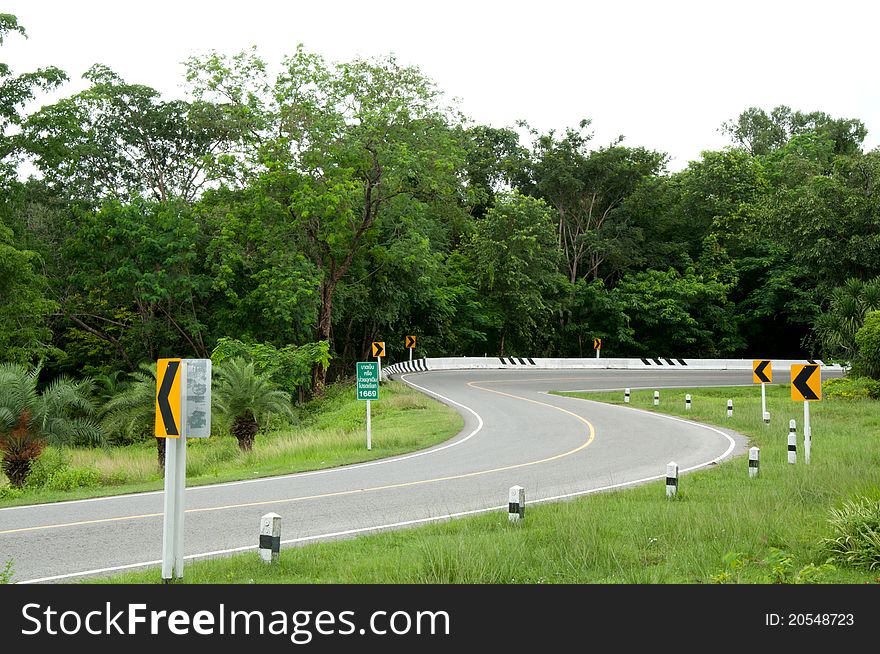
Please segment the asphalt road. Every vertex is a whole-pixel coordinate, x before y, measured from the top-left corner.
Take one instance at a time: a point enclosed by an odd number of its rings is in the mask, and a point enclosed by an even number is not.
[[[290,545],[413,525],[488,510],[506,510],[509,486],[524,485],[528,504],[610,489],[665,476],[665,464],[674,459],[684,473],[745,451],[747,442],[737,434],[646,412],[546,394],[550,390],[646,388],[750,384],[750,371],[517,370],[431,372],[405,375],[406,382],[451,404],[465,417],[465,427],[454,439],[428,450],[384,460],[309,473],[191,488],[186,490],[185,555],[189,559],[255,549],[260,515],[273,511],[282,515],[282,544]],[[81,577],[158,564],[161,556],[163,496],[161,492],[0,509],[0,562],[13,558],[16,581],[72,581]],[[374,442],[382,439],[381,431],[373,430]]]

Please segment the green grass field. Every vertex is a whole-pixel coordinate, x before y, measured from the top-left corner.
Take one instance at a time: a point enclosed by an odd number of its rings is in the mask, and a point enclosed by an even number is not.
[[[242,454],[233,436],[223,436],[189,440],[187,444],[187,485],[199,485],[284,474],[343,465],[392,456],[429,447],[452,437],[463,428],[463,419],[454,410],[398,382],[389,382],[382,385],[381,399],[372,403],[372,450],[366,451],[365,402],[356,401],[354,389],[351,385],[329,389],[326,397],[303,407],[297,426],[259,434],[252,452]],[[164,483],[157,466],[155,443],[149,442],[123,447],[91,448],[47,448],[39,465],[45,472],[45,484],[19,490],[0,486],[0,507],[84,498],[161,489]]]
[[[744,456],[682,477],[678,500],[666,500],[663,481],[559,503],[529,506],[524,525],[510,526],[505,512],[497,512],[422,527],[282,550],[278,565],[262,565],[256,552],[187,564],[186,583],[775,583],[878,583],[880,569],[854,568],[839,560],[827,564],[831,553],[822,540],[834,535],[828,520],[831,511],[846,500],[865,496],[880,502],[880,401],[826,400],[812,405],[813,440],[811,465],[787,465],[788,418],[802,419],[802,405],[791,402],[787,385],[767,388],[772,424],[765,428],[760,416],[759,388],[679,389],[662,391],[661,411],[684,416],[684,393],[693,395],[692,419],[738,430],[761,447],[761,476],[750,480]],[[112,577],[114,583],[154,583],[160,579],[156,569]],[[634,391],[632,406],[651,410],[652,391]],[[623,393],[577,394],[600,401],[623,403]],[[726,418],[726,399],[735,400],[734,418]],[[585,403],[581,413],[589,418],[590,406]]]

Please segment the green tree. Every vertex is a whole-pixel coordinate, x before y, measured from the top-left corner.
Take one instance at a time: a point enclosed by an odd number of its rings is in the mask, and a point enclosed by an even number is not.
[[[238,440],[241,451],[252,451],[257,433],[271,415],[276,414],[289,417],[293,415],[288,395],[273,384],[268,375],[257,373],[253,362],[249,362],[241,358],[232,358],[217,367],[213,395],[213,401],[218,414],[230,424],[230,431]]]
[[[301,346],[288,346],[277,348],[270,344],[262,343],[245,343],[236,339],[225,337],[219,339],[217,345],[211,354],[212,361],[219,366],[232,359],[241,359],[254,364],[256,374],[268,376],[273,383],[293,396],[299,395],[300,401],[304,399],[309,386],[311,372],[316,365],[328,367],[331,359],[328,342],[309,343]]]
[[[14,245],[13,231],[0,222],[0,350],[7,361],[26,363],[55,352],[51,344],[52,335],[47,325],[47,318],[55,309],[57,305],[46,297],[47,279],[38,273],[41,261],[39,256],[33,251],[19,249]]]
[[[284,60],[282,73],[272,82],[265,78],[265,63],[252,53],[229,59],[216,54],[190,60],[188,76],[198,97],[230,102],[236,115],[247,117],[241,124],[255,145],[250,160],[264,187],[289,210],[289,219],[302,236],[301,251],[310,258],[319,273],[316,340],[332,342],[333,308],[337,289],[348,274],[358,253],[375,243],[376,231],[394,200],[409,198],[439,203],[443,197],[456,204],[461,185],[456,174],[462,158],[460,140],[449,126],[458,119],[441,104],[438,90],[415,68],[402,66],[392,58],[329,65],[301,48]],[[325,370],[316,365],[312,383],[319,388],[326,379]]]
[[[18,160],[19,138],[14,129],[22,124],[23,117],[21,113],[22,107],[34,99],[38,91],[47,91],[55,88],[67,80],[66,73],[55,67],[46,67],[30,73],[14,75],[7,64],[0,62],[0,186],[4,186],[15,178]],[[0,13],[0,46],[10,34],[15,32],[26,38],[26,31],[13,14]]]
[[[501,197],[484,219],[478,222],[465,251],[470,261],[471,272],[491,308],[490,313],[498,339],[498,352],[502,357],[509,352],[525,352],[536,342],[535,337],[547,326],[548,322],[559,309],[559,299],[565,287],[565,278],[559,271],[559,251],[556,246],[556,233],[551,209],[542,201],[516,192]]]
[[[766,155],[784,146],[792,137],[809,133],[817,134],[831,142],[835,154],[853,154],[860,151],[863,141],[867,134],[866,128],[862,121],[855,119],[836,119],[823,112],[818,111],[805,113],[781,105],[774,108],[769,114],[763,109],[752,107],[741,113],[735,120],[723,123],[721,131],[731,137],[734,142],[754,155]]]
[[[620,139],[609,146],[590,151],[588,147],[592,135],[584,132],[591,122],[583,120],[579,130],[568,129],[560,139],[553,132],[537,136],[532,153],[531,182],[522,189],[543,199],[556,210],[557,243],[564,256],[565,267],[569,281],[573,284],[580,278],[595,279],[619,272],[624,260],[630,257],[641,234],[629,224],[627,213],[621,210],[626,199],[637,190],[646,178],[658,174],[665,164],[665,155],[642,148],[628,148],[620,145]]]
[[[90,399],[93,387],[91,379],[75,382],[65,377],[58,377],[41,392],[38,388],[39,367],[31,368],[17,364],[0,363],[0,451],[2,455],[2,469],[13,487],[23,487],[34,460],[38,458],[47,444],[66,444],[76,441],[85,441],[97,444],[103,442],[103,432],[92,418],[94,407]]]
[[[233,127],[222,107],[203,102],[164,101],[156,90],[146,86],[128,83],[106,66],[94,65],[82,77],[92,85],[88,89],[40,109],[24,122],[22,139],[48,183],[60,189],[73,199],[95,204],[107,199],[126,201],[141,196],[160,202],[175,200],[192,203],[206,184],[225,178],[222,161],[238,148]]]
[[[649,270],[623,279],[614,291],[630,321],[629,326],[633,331],[638,353],[653,356],[682,357],[687,356],[716,357],[728,354],[741,345],[737,335],[735,306],[727,300],[729,286],[721,282],[708,279],[691,268],[682,274],[673,269],[667,271]]]

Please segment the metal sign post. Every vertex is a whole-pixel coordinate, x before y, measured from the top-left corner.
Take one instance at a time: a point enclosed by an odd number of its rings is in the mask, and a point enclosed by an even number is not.
[[[791,369],[791,391],[792,401],[804,401],[804,461],[809,465],[811,446],[810,402],[821,401],[821,370],[818,364],[792,364]]]
[[[210,436],[211,376],[211,361],[206,359],[160,359],[157,363],[156,421],[155,432],[156,438],[166,438],[162,560],[162,578],[166,583],[183,577],[184,559],[184,500],[186,481],[186,437],[206,437]]]
[[[377,379],[381,381],[381,360],[385,353],[385,342],[372,342],[372,355],[377,358],[378,366],[378,374]]]
[[[366,420],[367,442],[367,449],[371,451],[371,400],[377,400],[379,396],[379,379],[380,369],[378,363],[370,362],[358,362],[356,365],[356,394],[357,400],[366,400]]]
[[[753,360],[753,383],[760,384],[761,386],[762,409],[761,414],[763,420],[767,423],[766,395],[765,384],[772,383],[772,360]]]

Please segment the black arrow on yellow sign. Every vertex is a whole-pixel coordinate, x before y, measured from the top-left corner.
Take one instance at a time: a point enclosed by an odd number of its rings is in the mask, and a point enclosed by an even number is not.
[[[754,374],[759,383],[771,383],[771,379],[765,374],[765,369],[770,365],[771,361],[767,360],[761,360],[758,364],[754,369]]]
[[[168,362],[157,396],[157,404],[166,432],[170,436],[179,436],[179,431],[175,421],[174,412],[169,402],[169,397],[180,366],[180,361],[173,360]]]
[[[384,342],[372,342],[372,352],[374,357],[385,357],[385,349]]]
[[[408,334],[405,338],[405,348],[412,349],[416,347],[416,337]]]
[[[799,393],[804,401],[820,400],[820,397],[814,389],[814,385],[811,380],[814,375],[819,369],[819,365],[803,365],[793,378],[792,383],[793,388]]]

